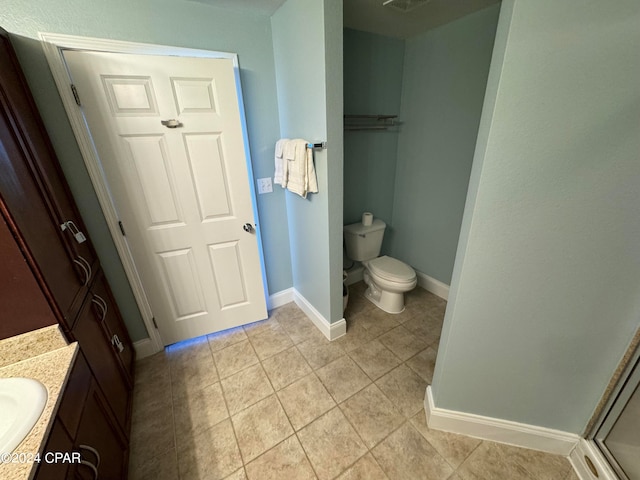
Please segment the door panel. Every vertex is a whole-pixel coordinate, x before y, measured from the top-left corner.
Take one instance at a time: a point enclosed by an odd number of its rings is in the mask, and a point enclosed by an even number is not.
[[[118,76],[103,75],[102,80],[106,97],[113,115],[157,115],[158,111],[150,77]]]
[[[218,219],[232,215],[231,204],[227,187],[228,181],[224,166],[224,160],[222,148],[222,139],[220,134],[190,134],[184,136],[186,151],[199,208],[201,221],[206,221]]]
[[[136,202],[140,217],[147,217],[147,227],[165,226],[178,223],[184,224],[179,213],[179,206],[174,188],[175,181],[168,158],[167,149],[164,137],[158,135],[154,136],[121,136],[128,148],[128,158],[123,158],[120,167],[125,174],[129,189],[136,197]]]
[[[198,272],[192,252],[192,248],[174,251],[163,252],[157,253],[161,260],[162,270],[166,289],[170,294],[174,315],[177,320],[183,320],[197,316],[207,314],[204,296],[199,280]]]
[[[125,226],[128,244],[165,344],[255,321],[267,317],[261,262],[255,233],[242,230],[245,223],[255,224],[243,133],[232,61],[225,59],[186,58],[65,51],[64,57],[82,101],[82,109],[92,134],[114,205]]]
[[[217,103],[215,99],[217,92],[213,78],[171,78],[171,82],[176,105],[176,109],[179,114],[188,113],[216,113],[217,109]]]
[[[246,283],[243,275],[243,270],[237,241],[209,245],[209,252],[211,260],[212,269],[215,274],[215,281],[222,309],[248,301],[245,288]],[[224,277],[215,272],[226,272]]]

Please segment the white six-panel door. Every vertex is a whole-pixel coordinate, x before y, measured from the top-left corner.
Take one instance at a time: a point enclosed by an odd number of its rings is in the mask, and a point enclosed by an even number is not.
[[[254,228],[254,217],[241,121],[232,61],[228,59],[214,59],[122,54],[66,50],[63,56],[81,100],[83,113],[89,127],[114,206],[126,232],[126,239],[165,345],[189,338],[266,318],[267,314],[259,250]]]

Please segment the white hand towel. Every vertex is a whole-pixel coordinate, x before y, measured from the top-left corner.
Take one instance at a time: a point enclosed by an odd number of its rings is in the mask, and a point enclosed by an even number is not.
[[[307,161],[307,172],[306,176],[307,184],[307,193],[317,193],[318,191],[317,179],[315,169],[313,158],[313,149],[307,147],[306,151]]]
[[[284,189],[287,184],[288,168],[287,161],[284,157],[284,151],[289,139],[281,139],[276,142],[274,159],[275,167],[274,180],[274,184],[280,184]]]
[[[307,148],[308,141],[301,139],[297,139],[289,142],[285,147],[284,157],[287,158],[288,170],[288,178],[287,187],[290,191],[299,195],[305,198],[309,192],[317,193],[317,180],[313,163],[313,155],[312,150]]]

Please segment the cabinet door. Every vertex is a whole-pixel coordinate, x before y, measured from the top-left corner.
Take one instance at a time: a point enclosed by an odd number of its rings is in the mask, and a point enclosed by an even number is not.
[[[86,230],[83,224],[61,169],[55,153],[26,81],[13,52],[12,48],[5,35],[0,31],[6,50],[6,56],[14,62],[14,68],[7,71],[3,70],[2,77],[14,77],[13,86],[10,91],[11,95],[7,101],[13,111],[19,113],[15,117],[15,128],[21,132],[25,142],[24,149],[33,153],[33,163],[32,167],[51,202],[53,211],[57,214],[60,225],[67,222],[74,222],[70,229],[66,229],[65,237],[77,256],[82,256],[89,264],[93,264],[97,257],[90,241],[81,242],[73,235],[76,226],[81,232],[86,234]]]
[[[35,480],[64,480],[69,478],[70,463],[57,462],[48,464],[44,457],[47,456],[47,452],[60,452],[71,453],[74,449],[72,440],[62,425],[60,421],[55,421],[53,425],[46,444],[42,454],[42,459],[35,476]]]
[[[103,325],[109,336],[113,349],[129,379],[130,383],[132,379],[135,355],[132,343],[110,289],[102,271],[96,273],[96,278],[93,284],[90,292],[94,309],[94,313],[103,319]]]
[[[0,277],[0,311],[2,315],[0,319],[0,339],[6,338],[50,325],[56,324],[57,320],[53,313],[44,293],[38,284],[12,234],[4,220],[2,213],[2,202],[0,198],[0,265],[2,265],[2,273]]]
[[[131,385],[123,371],[119,360],[110,341],[108,333],[104,327],[102,315],[97,312],[92,301],[92,295],[89,293],[82,307],[71,333],[78,342],[81,350],[95,378],[123,431],[128,433],[129,407],[131,396]]]
[[[71,220],[79,229],[84,229],[63,176],[60,171],[58,162],[8,39],[0,29],[0,193],[13,221],[26,244],[65,318],[69,320],[73,319],[91,281],[91,270],[96,261],[95,253],[89,241],[78,243],[67,227],[64,232],[60,226]]]
[[[75,441],[75,450],[80,451],[83,459],[96,467],[98,472],[98,479],[103,480],[121,480],[126,478],[128,455],[126,439],[122,437],[120,432],[113,420],[106,404],[105,399],[95,383],[92,383],[85,405],[79,429]],[[76,468],[76,478],[92,478],[93,468],[79,464]]]

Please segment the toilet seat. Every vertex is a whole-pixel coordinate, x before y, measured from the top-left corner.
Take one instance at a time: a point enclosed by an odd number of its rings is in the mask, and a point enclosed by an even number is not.
[[[367,266],[371,273],[381,278],[390,282],[405,283],[412,283],[416,278],[415,271],[408,265],[401,261],[388,256],[382,256],[367,262]]]

